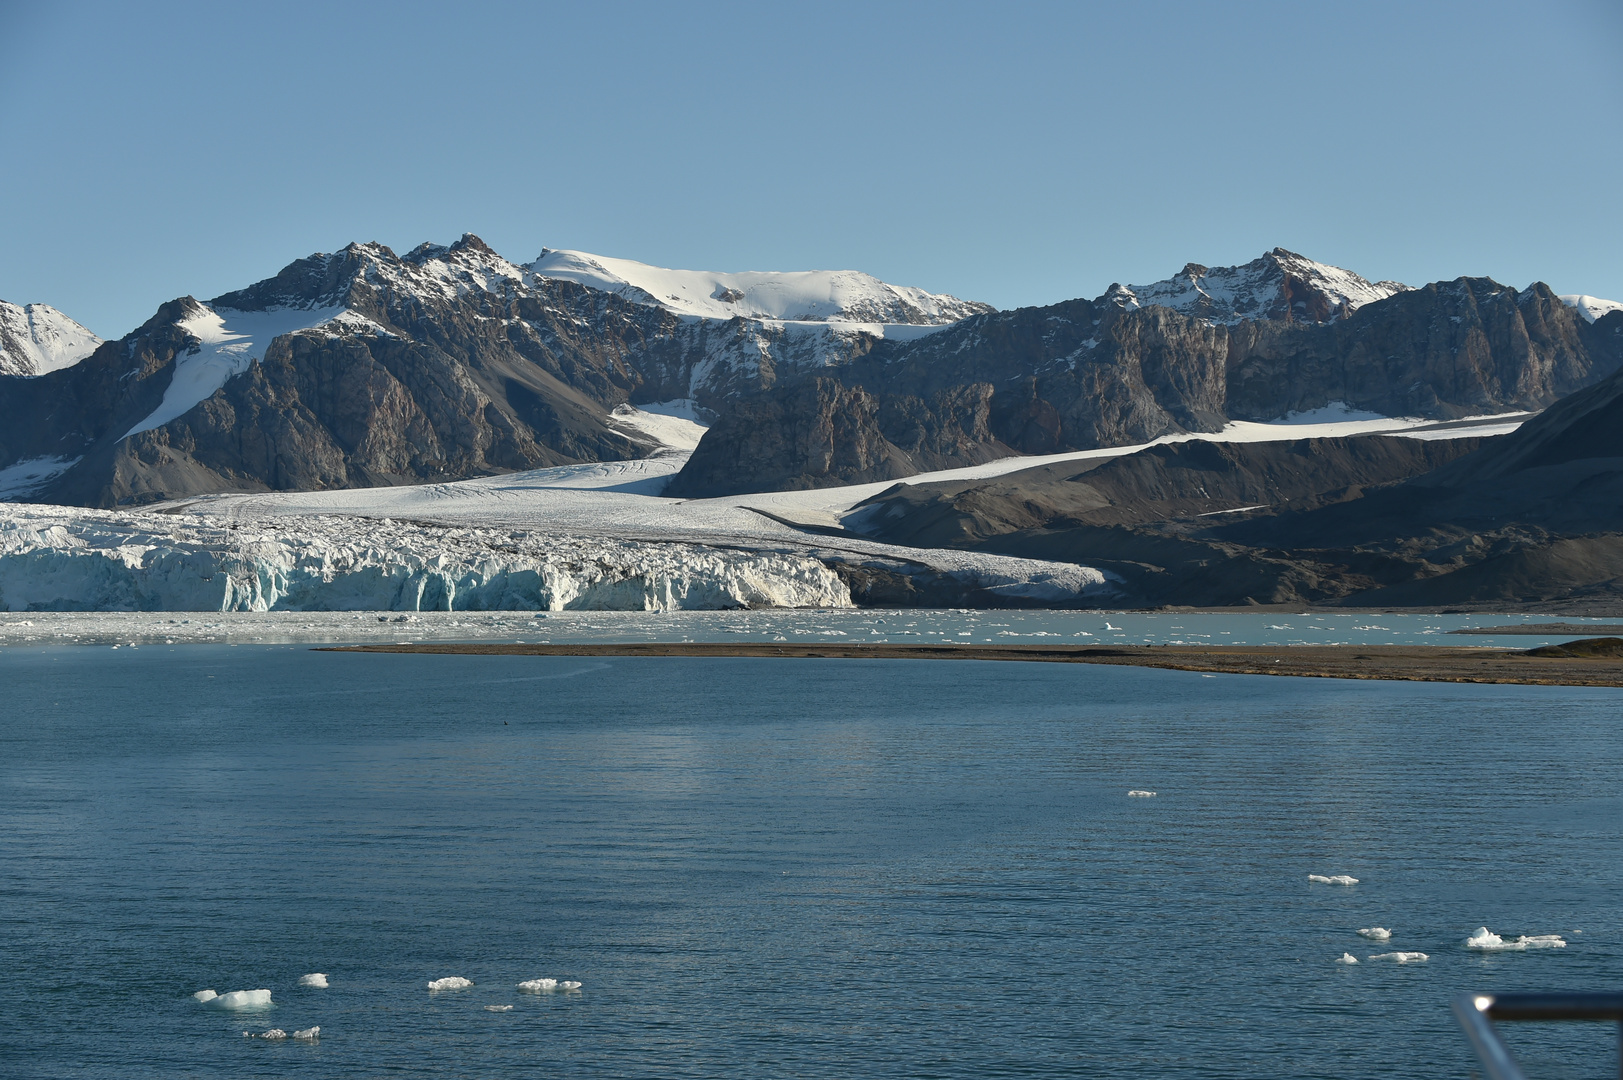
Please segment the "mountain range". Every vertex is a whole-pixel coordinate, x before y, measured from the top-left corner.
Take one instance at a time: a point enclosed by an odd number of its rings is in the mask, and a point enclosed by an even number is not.
[[[9,498],[105,507],[138,505],[208,492],[323,489],[446,481],[552,465],[646,457],[660,444],[614,415],[619,405],[680,401],[714,422],[670,490],[690,496],[885,480],[1004,456],[1125,445],[1341,403],[1377,413],[1441,418],[1541,408],[1623,366],[1623,310],[1588,297],[1559,298],[1541,283],[1519,290],[1479,277],[1415,287],[1369,280],[1277,248],[1240,267],[1189,266],[1161,283],[1112,287],[1098,298],[1009,311],[847,272],[725,274],[670,270],[573,251],[546,251],[530,264],[510,263],[471,234],[448,246],[425,244],[403,255],[373,243],[298,260],[264,282],[208,300],[174,299],[129,335],[106,343],[44,305],[0,307],[0,492]]]
[[[977,315],[918,341],[884,341],[833,371],[813,371],[731,401],[670,489],[675,494],[701,496],[870,482],[1002,457],[1144,443],[1164,436],[1219,431],[1232,420],[1268,420],[1337,403],[1381,415],[1443,419],[1542,408],[1623,366],[1623,312],[1565,301],[1540,282],[1519,290],[1485,278],[1461,278],[1417,288],[1377,283],[1277,248],[1247,265],[1215,270],[1191,264],[1173,279],[1148,286],[1113,286],[1097,299]]]

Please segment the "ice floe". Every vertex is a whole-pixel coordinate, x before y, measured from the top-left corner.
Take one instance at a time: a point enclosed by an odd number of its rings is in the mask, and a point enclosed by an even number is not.
[[[1357,934],[1373,940],[1385,941],[1390,939],[1392,935],[1390,929],[1380,927],[1358,929]]]
[[[1327,876],[1316,874],[1310,874],[1307,879],[1313,883],[1349,886],[1358,884],[1359,879],[1345,874]]]
[[[301,976],[297,984],[300,987],[323,988],[328,988],[329,984],[327,975],[323,973],[312,973]]]
[[[538,993],[556,989],[558,985],[558,980],[551,978],[538,978],[517,983],[516,987],[519,991],[529,993]]]
[[[250,1010],[267,1008],[272,1005],[272,991],[267,989],[233,991],[222,994],[215,994],[211,991],[202,991],[193,996],[209,1008],[233,1011]],[[213,996],[204,997],[205,993]]]
[[[515,1007],[510,1004],[503,1004],[499,1005],[487,1005],[483,1007],[485,1011],[498,1013],[512,1011]]]
[[[1481,926],[1463,942],[1467,948],[1485,951],[1524,951],[1530,949],[1557,948],[1566,948],[1567,942],[1559,935],[1522,935],[1513,940],[1508,941],[1501,936],[1490,931],[1486,926]]]
[[[1429,955],[1423,952],[1413,951],[1396,951],[1386,953],[1370,955],[1367,959],[1374,960],[1387,960],[1401,964],[1416,963],[1422,963],[1429,960]]]
[[[563,980],[559,982],[558,987],[567,991],[581,989],[582,983],[578,981]]]
[[[427,983],[427,989],[431,991],[440,991],[464,989],[474,985],[473,981],[465,978],[452,976],[433,980]]]
[[[1349,953],[1344,952],[1341,957],[1336,960],[1335,963],[1345,965],[1355,965],[1359,963],[1356,957]]]
[[[295,1030],[291,1035],[281,1028],[274,1028],[258,1033],[243,1030],[242,1035],[247,1038],[255,1038],[274,1041],[290,1039],[305,1041],[314,1041],[319,1038],[320,1026],[313,1026],[306,1029]]]
[[[1154,797],[1157,792],[1146,790],[1133,789],[1128,791],[1127,794],[1130,797]]]

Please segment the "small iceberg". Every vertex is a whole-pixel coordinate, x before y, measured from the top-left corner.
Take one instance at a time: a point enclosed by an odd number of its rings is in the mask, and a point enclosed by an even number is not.
[[[1358,934],[1372,940],[1385,941],[1390,939],[1392,935],[1389,929],[1381,927],[1375,927],[1371,928],[1362,928],[1356,931]]]
[[[1154,797],[1157,793],[1153,791],[1133,789],[1127,792],[1128,797]]]
[[[1557,948],[1565,948],[1567,944],[1560,935],[1523,935],[1512,941],[1507,941],[1501,936],[1490,931],[1486,926],[1481,926],[1463,942],[1467,948],[1485,951],[1524,951],[1528,949]]]
[[[489,1012],[498,1013],[508,1012],[513,1010],[514,1006],[510,1004],[504,1004],[500,1005],[488,1005],[484,1006],[484,1010]]]
[[[1335,961],[1335,963],[1345,965],[1355,965],[1359,963],[1356,957],[1349,953],[1344,952],[1340,958]]]
[[[434,991],[460,990],[473,986],[472,980],[460,977],[446,977],[427,982],[427,990]]]
[[[206,1003],[218,997],[218,994],[212,989],[204,989],[193,994],[194,999],[200,1002]]]
[[[246,1031],[242,1033],[244,1037],[251,1038],[257,1038],[269,1040],[282,1040],[288,1038],[287,1032],[279,1028],[273,1028],[258,1034]]]
[[[1328,876],[1315,874],[1310,874],[1307,879],[1313,883],[1329,884],[1346,886],[1358,885],[1359,879],[1345,874]]]
[[[578,981],[569,981],[560,981],[558,985],[560,989],[570,991],[579,990],[583,984]]]
[[[329,988],[328,977],[325,973],[311,973],[303,975],[299,979],[297,985],[301,987],[320,988]]]
[[[554,990],[558,985],[558,980],[551,978],[538,978],[517,983],[516,987],[519,991],[529,993],[539,993]]]
[[[306,1029],[296,1030],[291,1037],[296,1040],[313,1041],[319,1038],[321,1028],[317,1025]]]
[[[193,996],[209,1008],[233,1011],[267,1008],[272,1005],[272,992],[268,989],[234,991],[205,998],[200,994],[212,992],[205,991]]]
[[[1414,951],[1398,951],[1372,955],[1367,958],[1373,960],[1390,960],[1399,964],[1422,963],[1430,960],[1427,953]]]

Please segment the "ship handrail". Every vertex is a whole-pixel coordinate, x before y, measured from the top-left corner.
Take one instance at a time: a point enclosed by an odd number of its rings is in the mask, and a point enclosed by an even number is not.
[[[1542,1021],[1597,1020],[1610,1021],[1623,1025],[1623,993],[1466,993],[1454,998],[1452,1009],[1484,1070],[1486,1080],[1529,1080],[1495,1027],[1495,1021]],[[1620,1073],[1623,1073],[1623,1026],[1620,1026]]]

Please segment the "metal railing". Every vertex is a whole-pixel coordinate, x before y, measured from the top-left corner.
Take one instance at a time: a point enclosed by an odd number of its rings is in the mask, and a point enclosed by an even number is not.
[[[1493,1021],[1603,1020],[1623,1024],[1623,994],[1581,993],[1533,993],[1487,994],[1462,994],[1454,1000],[1452,1008],[1484,1069],[1486,1080],[1527,1080],[1526,1076],[1497,1031]],[[1623,1028],[1620,1028],[1620,1058],[1623,1058]],[[1623,1075],[1623,1059],[1619,1072]]]

